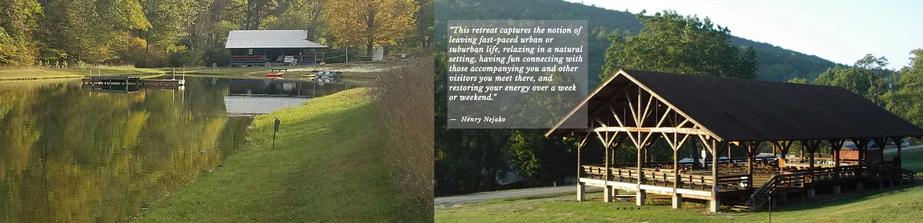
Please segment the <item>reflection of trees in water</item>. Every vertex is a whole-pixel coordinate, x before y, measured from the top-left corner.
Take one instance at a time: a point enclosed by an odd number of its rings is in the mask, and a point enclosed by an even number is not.
[[[210,170],[241,144],[249,119],[224,117],[223,95],[227,87],[201,80],[187,80],[188,90],[184,92],[159,91],[155,90],[129,94],[100,93],[81,89],[72,85],[57,85],[32,88],[0,89],[0,152],[0,222],[119,222],[135,215],[145,204]]]

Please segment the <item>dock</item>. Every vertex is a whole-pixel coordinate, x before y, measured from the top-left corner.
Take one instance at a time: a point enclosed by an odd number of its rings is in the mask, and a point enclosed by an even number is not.
[[[83,85],[92,86],[134,86],[157,87],[177,87],[185,85],[185,79],[147,79],[137,76],[125,75],[127,76],[89,76],[82,79]]]

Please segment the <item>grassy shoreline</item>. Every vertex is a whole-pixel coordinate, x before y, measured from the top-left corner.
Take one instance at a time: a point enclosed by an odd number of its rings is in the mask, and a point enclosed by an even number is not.
[[[369,221],[397,221],[399,211],[397,189],[388,179],[391,167],[381,158],[384,151],[379,148],[384,137],[378,133],[375,107],[372,103],[373,96],[369,89],[359,88],[310,100],[301,106],[283,109],[269,114],[257,116],[248,131],[248,144],[239,152],[230,156],[220,167],[155,203],[138,218],[139,222],[293,222],[327,220],[364,222]],[[273,150],[271,144],[273,120],[276,116],[282,121]]]
[[[69,68],[26,67],[22,68],[0,68],[0,81],[14,81],[37,80],[62,79],[68,79],[81,78],[90,75],[115,75],[134,74],[146,76],[164,74],[165,72],[157,69],[143,68],[137,68],[129,66],[111,66],[95,65],[82,68],[77,67]]]

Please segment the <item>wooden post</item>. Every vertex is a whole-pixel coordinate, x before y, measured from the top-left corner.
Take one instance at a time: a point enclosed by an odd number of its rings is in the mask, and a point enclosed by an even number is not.
[[[711,148],[712,160],[712,181],[713,179],[712,185],[711,192],[712,190],[711,196],[711,200],[709,203],[709,212],[718,212],[720,204],[718,198],[719,189],[718,188],[718,182],[717,155],[717,150],[718,148],[715,140],[711,140],[710,144],[712,149]]]
[[[815,154],[819,141],[815,140],[802,140],[803,149],[807,149],[809,157],[808,158],[809,173],[809,178],[811,183],[806,192],[808,198],[813,198],[815,195],[815,162],[814,164],[815,158]]]
[[[893,173],[887,171],[891,171],[893,170],[888,170],[886,166],[882,165],[881,165],[884,161],[883,152],[886,142],[887,141],[883,138],[872,138],[872,140],[875,144],[878,149],[879,155],[878,165],[876,176],[876,180],[877,179],[879,184],[879,188],[883,188],[886,181],[882,181],[882,176],[889,176]]]
[[[833,188],[833,194],[841,194],[840,175],[840,150],[843,144],[844,144],[844,140],[838,139],[836,140],[831,140],[827,141],[830,143],[834,162],[834,178],[835,182]]]
[[[749,142],[745,144],[747,151],[747,166],[749,178],[751,181],[748,187],[752,189],[753,187],[754,172],[753,169],[754,148],[755,147],[759,145],[759,142],[756,142],[756,144]]]
[[[682,196],[677,191],[679,184],[680,180],[680,171],[678,166],[678,162],[679,150],[685,141],[689,137],[688,133],[681,138],[675,133],[668,135],[665,132],[663,135],[665,140],[667,141],[673,151],[673,172],[674,174],[672,192],[672,208],[677,209],[682,206]]]
[[[896,155],[894,159],[898,168],[902,168],[901,152],[902,148],[902,137],[894,137],[893,140],[895,142],[896,148]]]
[[[680,174],[678,166],[678,154],[679,150],[675,146],[671,145],[673,148],[673,171],[674,175],[672,193],[672,208],[677,209],[681,207],[682,197],[677,193],[677,189],[680,179]]]
[[[727,148],[727,157],[729,161],[733,160],[732,152],[732,148],[730,144],[729,144]]]
[[[643,205],[646,196],[645,192],[641,189],[641,185],[645,178],[644,174],[642,170],[642,151],[644,148],[643,144],[642,146],[637,148],[637,168],[638,176],[636,192],[636,205],[639,206]]]
[[[803,144],[805,143],[802,143],[802,145],[799,151],[800,153],[799,162],[804,162],[805,158],[805,152],[804,154],[806,147],[807,146]],[[801,141],[803,142],[805,141]]]
[[[854,139],[854,144],[857,146],[859,163],[860,165],[864,165],[867,164],[867,154],[868,140],[866,139]]]
[[[601,142],[605,151],[604,152],[604,174],[603,178],[604,183],[603,188],[604,188],[603,201],[606,202],[611,202],[612,196],[609,183],[608,182],[611,175],[610,171],[609,158],[609,151],[618,133],[611,134],[607,131],[603,133],[597,131],[593,131],[594,127],[593,128],[592,124],[588,132],[595,132],[596,136]],[[606,125],[601,121],[597,120],[597,121],[601,127]]]
[[[604,161],[605,169],[604,174],[605,172],[604,181],[605,182],[604,189],[604,197],[603,201],[606,202],[611,202],[612,198],[611,189],[608,183],[609,177],[610,176],[611,176],[610,170],[609,157],[609,152],[611,148],[607,144],[604,149],[605,151],[605,156]]]
[[[580,180],[582,174],[581,157],[581,151],[582,147],[587,143],[588,135],[583,137],[577,137],[577,141],[579,142],[577,146],[577,171],[576,175],[577,189],[577,202],[581,202],[585,200],[585,184],[582,182]]]

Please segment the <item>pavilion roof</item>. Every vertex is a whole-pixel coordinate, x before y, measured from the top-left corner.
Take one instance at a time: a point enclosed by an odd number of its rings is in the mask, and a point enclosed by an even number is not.
[[[561,123],[576,120],[595,120],[594,114],[612,115],[598,110],[606,108],[610,98],[631,92],[618,89],[637,86],[647,91],[674,108],[705,129],[713,136],[724,141],[841,139],[860,138],[923,136],[923,130],[895,115],[863,97],[843,88],[837,87],[714,77],[699,75],[687,75],[630,70],[622,70],[602,84],[578,106],[587,106],[588,119],[576,119],[574,110],[547,132],[546,136],[588,131],[584,129],[560,129]]]

